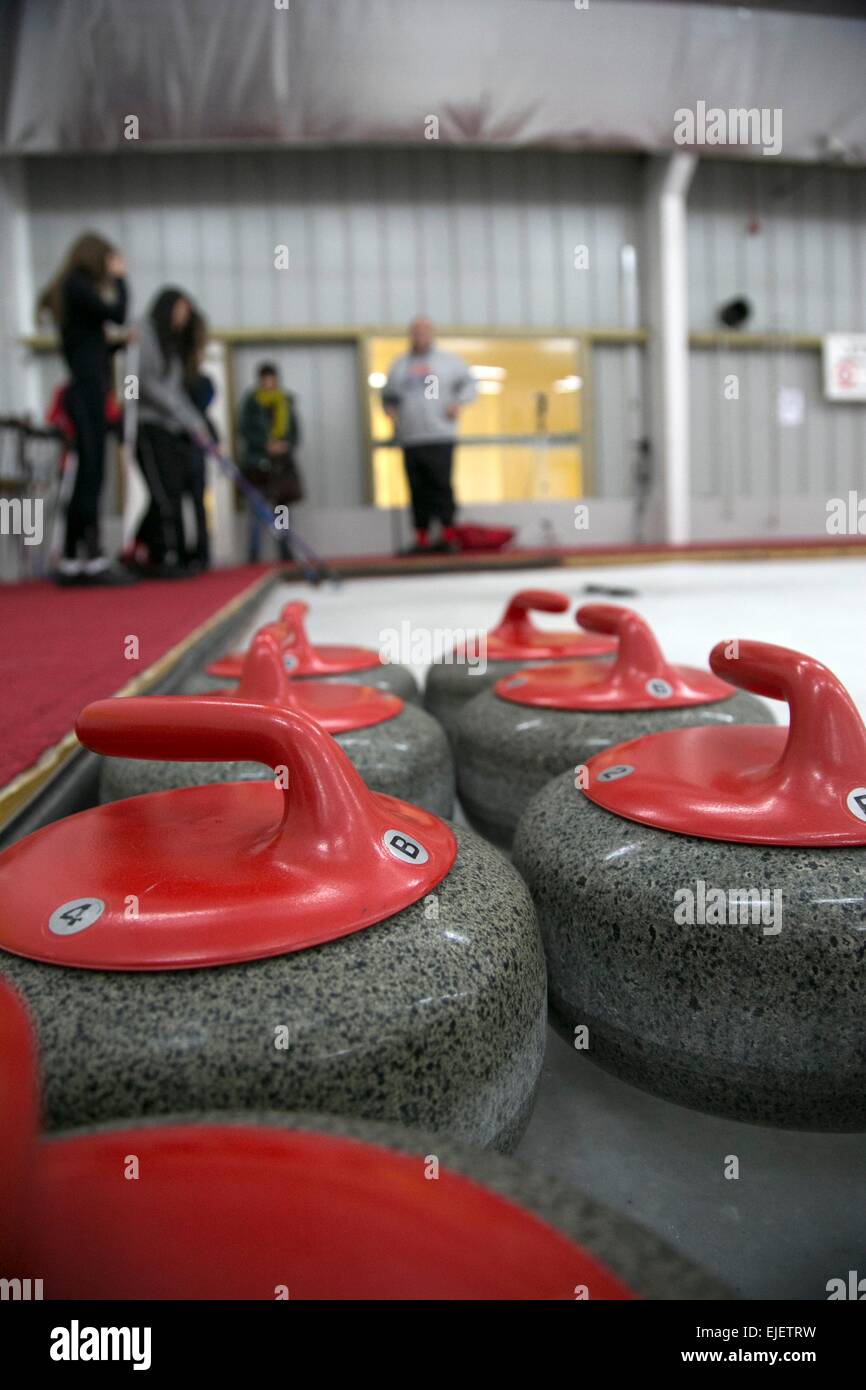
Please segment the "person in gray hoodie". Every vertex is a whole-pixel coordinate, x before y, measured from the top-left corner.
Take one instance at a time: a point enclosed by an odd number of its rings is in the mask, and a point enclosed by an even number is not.
[[[407,553],[453,552],[458,549],[455,525],[456,506],[452,485],[452,466],[459,410],[477,396],[475,384],[467,366],[457,355],[435,348],[433,326],[429,318],[419,316],[409,326],[410,351],[393,362],[382,395],[383,408],[395,424],[395,441],[402,446],[417,539]],[[440,540],[430,545],[429,530],[434,519],[440,523]]]
[[[187,574],[189,557],[184,533],[182,500],[195,452],[210,447],[211,438],[207,423],[187,392],[185,375],[186,333],[195,308],[190,296],[175,288],[166,288],[158,293],[138,328],[136,373],[138,380],[136,456],[150,493],[150,503],[137,529],[135,540],[136,565],[142,573],[163,577],[181,577]]]

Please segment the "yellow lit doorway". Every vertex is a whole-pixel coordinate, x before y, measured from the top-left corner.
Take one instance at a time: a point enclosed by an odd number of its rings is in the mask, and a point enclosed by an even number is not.
[[[573,337],[474,337],[450,336],[437,339],[437,347],[457,354],[469,365],[479,390],[478,398],[461,412],[454,474],[455,490],[460,504],[576,498],[582,496],[580,341]],[[391,363],[409,347],[404,337],[379,337],[366,340],[372,433],[374,504],[386,508],[406,506],[409,499],[400,450],[394,446],[392,425],[381,406],[381,392]]]

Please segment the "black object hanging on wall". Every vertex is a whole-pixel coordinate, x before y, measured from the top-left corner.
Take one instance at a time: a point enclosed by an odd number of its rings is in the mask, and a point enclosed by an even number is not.
[[[726,327],[736,329],[744,327],[752,313],[752,304],[746,297],[735,297],[720,306],[718,312],[719,321]]]

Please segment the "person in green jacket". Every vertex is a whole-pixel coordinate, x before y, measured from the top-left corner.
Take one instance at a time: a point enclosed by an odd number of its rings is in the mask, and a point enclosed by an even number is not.
[[[274,508],[302,500],[303,490],[294,455],[301,438],[300,425],[294,396],[281,387],[277,367],[270,363],[263,363],[257,368],[256,385],[247,391],[242,399],[238,426],[241,449],[240,465],[244,474]],[[251,508],[247,559],[252,563],[258,562],[264,523]],[[288,560],[290,555],[287,536],[278,540],[281,559]]]

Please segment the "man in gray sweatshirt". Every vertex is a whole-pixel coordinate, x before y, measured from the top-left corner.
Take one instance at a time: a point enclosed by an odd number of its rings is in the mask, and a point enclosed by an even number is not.
[[[454,443],[456,439],[459,409],[476,398],[476,386],[467,366],[454,354],[435,348],[431,319],[419,316],[409,325],[410,351],[393,362],[382,395],[383,408],[395,425],[395,441],[402,447],[411,500],[416,539],[408,554],[457,551],[454,523],[456,508],[451,479]],[[428,543],[431,521],[440,521],[441,537],[435,544]]]

